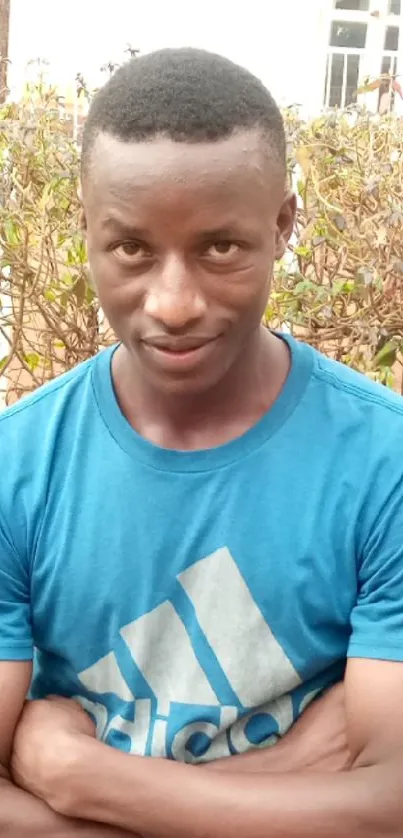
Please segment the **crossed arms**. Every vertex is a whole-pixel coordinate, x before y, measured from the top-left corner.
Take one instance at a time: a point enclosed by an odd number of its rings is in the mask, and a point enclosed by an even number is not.
[[[27,704],[15,737],[12,764],[14,781],[24,789],[18,789],[5,777],[0,786],[0,834],[12,838],[40,838],[109,837],[131,834],[161,838],[247,838],[371,838],[402,837],[403,822],[403,664],[355,658],[348,662],[344,687],[315,702],[284,740],[272,749],[223,760],[201,768],[159,759],[129,756],[95,740],[91,721],[77,705],[66,700]],[[0,668],[0,692],[2,708],[0,719],[0,747],[3,766],[9,765],[13,737],[30,678],[30,665],[22,663],[1,663]]]

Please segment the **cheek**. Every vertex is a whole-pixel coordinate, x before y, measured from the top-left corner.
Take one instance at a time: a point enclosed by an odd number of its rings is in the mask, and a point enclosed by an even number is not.
[[[116,261],[110,254],[89,254],[91,272],[101,305],[107,315],[110,311],[117,315],[129,317],[131,312],[140,306],[144,295],[144,284],[137,276],[134,280]]]
[[[249,311],[253,313],[264,308],[266,304],[270,288],[270,272],[266,266],[255,266],[239,272],[227,277],[215,277],[214,287],[212,291],[213,298],[220,304],[241,314]]]

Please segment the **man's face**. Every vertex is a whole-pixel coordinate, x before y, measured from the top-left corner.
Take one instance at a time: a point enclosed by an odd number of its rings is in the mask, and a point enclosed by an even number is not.
[[[267,301],[274,260],[281,257],[292,228],[295,202],[293,196],[286,195],[280,166],[268,159],[259,131],[239,133],[226,140],[212,143],[178,143],[166,138],[157,138],[147,142],[125,143],[107,135],[100,135],[93,146],[90,169],[83,184],[83,198],[90,264],[102,307],[112,327],[147,380],[163,392],[200,393],[217,383],[240,358],[259,326]]]

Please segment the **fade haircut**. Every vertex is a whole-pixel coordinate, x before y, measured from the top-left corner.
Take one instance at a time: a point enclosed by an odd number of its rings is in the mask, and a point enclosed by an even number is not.
[[[92,147],[98,135],[104,133],[124,142],[146,141],[158,136],[165,136],[175,141],[191,143],[223,141],[238,130],[259,129],[273,158],[286,170],[286,146],[284,126],[280,110],[268,90],[253,74],[221,56],[197,49],[183,48],[161,50],[132,59],[118,69],[94,97],[84,128],[82,148],[82,173],[88,172]]]

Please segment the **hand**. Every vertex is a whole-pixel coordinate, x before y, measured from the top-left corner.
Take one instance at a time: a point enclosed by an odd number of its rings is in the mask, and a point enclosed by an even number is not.
[[[11,773],[15,784],[48,803],[53,809],[52,801],[57,800],[68,772],[68,768],[74,761],[77,751],[77,744],[83,736],[95,737],[95,727],[87,713],[73,700],[53,697],[45,700],[31,701],[26,703],[15,734],[11,762]]]
[[[68,699],[52,697],[45,700],[26,702],[14,737],[11,770],[14,783],[47,803],[57,812],[60,790],[63,797],[63,785],[68,785],[68,766],[78,753],[77,744],[83,736],[95,737],[95,727],[91,719],[78,703]],[[81,823],[77,833],[85,838],[92,836],[96,838],[141,838],[141,836],[101,823]]]

